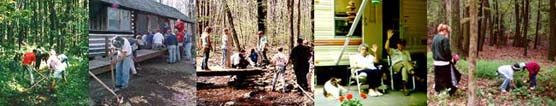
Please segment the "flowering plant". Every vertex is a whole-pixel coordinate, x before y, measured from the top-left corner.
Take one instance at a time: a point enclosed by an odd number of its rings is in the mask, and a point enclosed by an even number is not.
[[[340,105],[343,106],[362,106],[362,104],[361,104],[359,99],[355,99],[353,98],[353,94],[351,93],[349,93],[345,96],[340,96],[339,99],[341,103]],[[360,93],[361,98],[366,99],[367,97],[368,96],[364,93]]]

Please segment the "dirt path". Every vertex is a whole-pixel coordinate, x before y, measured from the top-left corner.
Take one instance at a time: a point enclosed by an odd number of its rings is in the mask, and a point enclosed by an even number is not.
[[[183,60],[174,64],[168,64],[165,58],[155,58],[141,63],[141,70],[138,71],[139,75],[137,76],[131,76],[129,83],[129,87],[116,93],[126,98],[124,101],[133,106],[157,105],[162,106],[169,105],[190,106],[194,106],[196,103],[196,90],[194,66]],[[91,98],[94,102],[94,105],[111,104],[115,104],[115,100],[113,96],[98,83],[91,78],[89,82],[89,93]],[[103,80],[108,85],[112,85],[111,77],[109,73],[104,73],[106,74],[96,75]]]

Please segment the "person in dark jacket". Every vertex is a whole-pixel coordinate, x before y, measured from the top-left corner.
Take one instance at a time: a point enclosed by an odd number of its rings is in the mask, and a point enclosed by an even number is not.
[[[434,79],[435,83],[434,87],[436,92],[440,92],[444,90],[449,89],[449,95],[453,95],[457,89],[457,84],[459,81],[460,77],[460,73],[455,69],[454,65],[456,61],[453,59],[449,41],[449,35],[451,31],[450,27],[449,26],[444,24],[440,24],[437,28],[437,32],[438,32],[433,38],[431,52],[432,50],[434,62],[433,60],[434,70]]]
[[[303,45],[303,39],[298,39],[297,41],[298,45],[293,48],[289,57],[291,57],[289,59],[293,62],[287,62],[289,63],[293,63],[295,73],[297,80],[297,82],[303,89],[308,90],[308,85],[306,76],[309,71],[309,65],[310,67],[309,59],[311,58],[310,47]]]
[[[178,53],[177,46],[178,42],[177,37],[173,34],[172,34],[171,30],[167,30],[167,36],[165,40],[163,41],[167,41],[164,43],[167,45],[168,49],[169,56],[168,63],[171,63],[172,64],[177,62],[178,58],[178,54],[177,51]]]

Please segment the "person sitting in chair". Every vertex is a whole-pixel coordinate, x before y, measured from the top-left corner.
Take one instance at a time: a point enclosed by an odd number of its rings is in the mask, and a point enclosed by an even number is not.
[[[370,47],[371,52],[372,50],[373,55],[369,55],[368,50],[369,48],[367,44],[361,44],[359,47],[359,51],[360,53],[353,55],[352,55],[351,59],[355,59],[355,60],[350,67],[356,69],[358,74],[365,73],[367,76],[367,82],[369,85],[369,92],[368,92],[370,96],[379,96],[384,95],[376,89],[380,86],[381,82],[381,75],[382,75],[379,69],[375,67],[375,65],[374,64],[379,62],[379,59],[376,57],[378,48],[376,44],[373,44],[371,49]]]
[[[392,48],[389,47],[390,41],[393,34],[394,34],[392,28],[387,31],[388,38],[385,45],[385,49],[386,49],[388,54],[392,57],[392,70],[396,73],[400,73],[402,77],[402,91],[406,96],[409,95],[409,91],[407,86],[408,82],[408,79],[409,75],[414,73],[414,65],[412,62],[411,57],[409,51],[405,50],[406,45],[406,41],[402,39],[397,41],[397,47],[396,49]]]

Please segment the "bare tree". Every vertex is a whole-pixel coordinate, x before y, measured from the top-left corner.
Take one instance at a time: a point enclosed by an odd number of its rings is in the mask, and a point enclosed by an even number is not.
[[[468,82],[469,80],[468,86],[469,90],[468,91],[468,100],[467,105],[471,106],[475,105],[475,91],[474,74],[476,62],[475,57],[476,59],[477,53],[476,55],[477,50],[478,38],[478,22],[477,18],[478,14],[477,9],[476,3],[477,5],[477,0],[471,0],[469,1],[470,7],[470,27],[469,25],[470,31],[470,42],[471,42],[469,46],[469,55],[468,59],[469,61]]]

